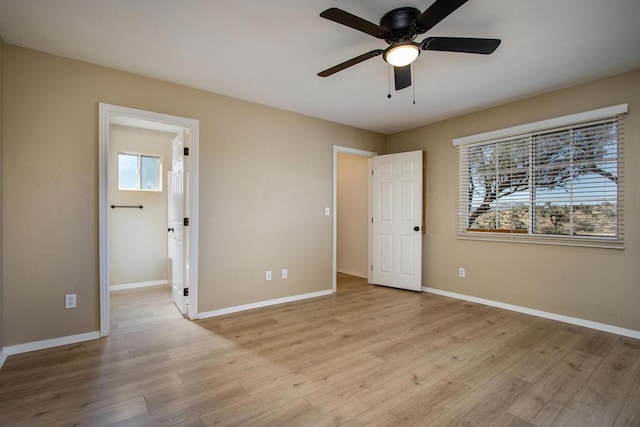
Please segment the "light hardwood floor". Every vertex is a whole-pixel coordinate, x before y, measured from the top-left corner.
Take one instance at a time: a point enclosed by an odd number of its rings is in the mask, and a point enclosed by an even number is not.
[[[341,274],[336,295],[193,322],[183,320],[171,302],[168,288],[113,292],[110,338],[10,357],[0,372],[0,425],[108,425],[193,426],[210,425],[289,426],[388,426],[399,425],[438,426],[461,425],[494,426],[640,426],[640,341],[575,326],[439,296],[366,285],[365,280]]]

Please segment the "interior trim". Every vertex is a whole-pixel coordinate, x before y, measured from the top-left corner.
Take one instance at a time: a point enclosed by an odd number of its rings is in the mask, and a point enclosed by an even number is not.
[[[187,178],[185,192],[191,195],[187,212],[190,220],[189,231],[189,251],[190,257],[187,284],[189,288],[189,299],[188,318],[192,320],[197,319],[198,295],[198,273],[199,175],[199,121],[195,119],[103,103],[99,103],[98,143],[99,151],[99,222],[98,226],[99,238],[100,318],[100,330],[101,336],[108,336],[110,331],[109,294],[108,208],[108,165],[109,143],[109,124],[115,120],[122,124],[124,119],[130,124],[136,124],[136,127],[145,126],[147,122],[153,122],[152,127],[159,123],[182,129],[191,133],[191,140],[190,151],[191,163],[190,184]]]
[[[210,318],[243,311],[291,302],[307,299],[325,296],[334,294],[332,289],[326,290],[303,294],[280,298],[261,301],[253,303],[235,306],[201,313],[199,313],[199,319]]]
[[[337,269],[337,273],[340,273],[349,275],[361,278],[368,279],[368,277],[367,273],[357,272],[343,269],[339,269],[338,271]]]
[[[3,347],[0,351],[0,370],[7,359],[8,358],[8,354],[5,348]]]
[[[153,281],[149,281],[130,283],[126,284],[112,285],[109,287],[109,291],[116,291],[121,290],[141,288],[159,286],[164,285],[168,285],[168,280],[157,280]]]
[[[428,287],[423,287],[421,291],[425,292],[453,298],[481,304],[544,318],[602,331],[633,338],[640,339],[640,331],[629,329],[607,324],[544,311],[529,308],[497,301],[455,293]]]
[[[12,355],[20,354],[40,350],[87,341],[93,340],[101,338],[100,330],[91,332],[43,340],[8,346],[2,349],[0,353],[0,368],[4,362],[2,358],[2,353],[6,354],[5,358]]]
[[[602,119],[615,116],[628,112],[628,103],[613,106],[549,119],[492,131],[464,137],[453,139],[451,143],[455,146],[462,146],[482,142],[490,141],[522,134],[530,133],[590,121]]]

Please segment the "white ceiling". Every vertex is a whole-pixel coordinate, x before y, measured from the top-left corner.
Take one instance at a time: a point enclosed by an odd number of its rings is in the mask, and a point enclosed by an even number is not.
[[[503,44],[490,56],[440,52],[423,52],[416,62],[414,86],[397,92],[392,89],[392,98],[388,99],[389,68],[380,56],[326,78],[317,77],[316,73],[365,52],[387,46],[383,41],[319,17],[319,13],[330,7],[338,7],[375,23],[388,11],[396,7],[412,6],[424,11],[432,0],[91,0],[0,0],[0,34],[6,43],[115,68],[386,134],[392,133],[521,98],[640,68],[640,0],[471,0],[423,36],[455,36],[501,38]],[[412,103],[414,87],[416,105]]]

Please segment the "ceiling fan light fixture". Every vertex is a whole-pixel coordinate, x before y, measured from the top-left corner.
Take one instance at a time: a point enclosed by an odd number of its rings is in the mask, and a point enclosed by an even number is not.
[[[420,47],[416,43],[410,42],[397,44],[386,50],[383,57],[386,62],[395,67],[403,67],[412,63],[420,54]]]

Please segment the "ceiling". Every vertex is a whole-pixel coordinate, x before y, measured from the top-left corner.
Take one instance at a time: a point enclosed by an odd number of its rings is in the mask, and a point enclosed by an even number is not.
[[[425,10],[433,0],[134,0],[0,0],[0,35],[6,43],[102,65],[385,134],[389,134],[518,99],[640,68],[640,0],[470,0],[423,36],[448,36],[500,38],[503,42],[492,56],[426,51],[416,60],[414,86],[401,91],[389,90],[389,66],[378,56],[324,79],[315,74],[362,53],[386,47],[386,42],[319,17],[321,11],[335,6],[375,23],[389,10],[406,5]]]

